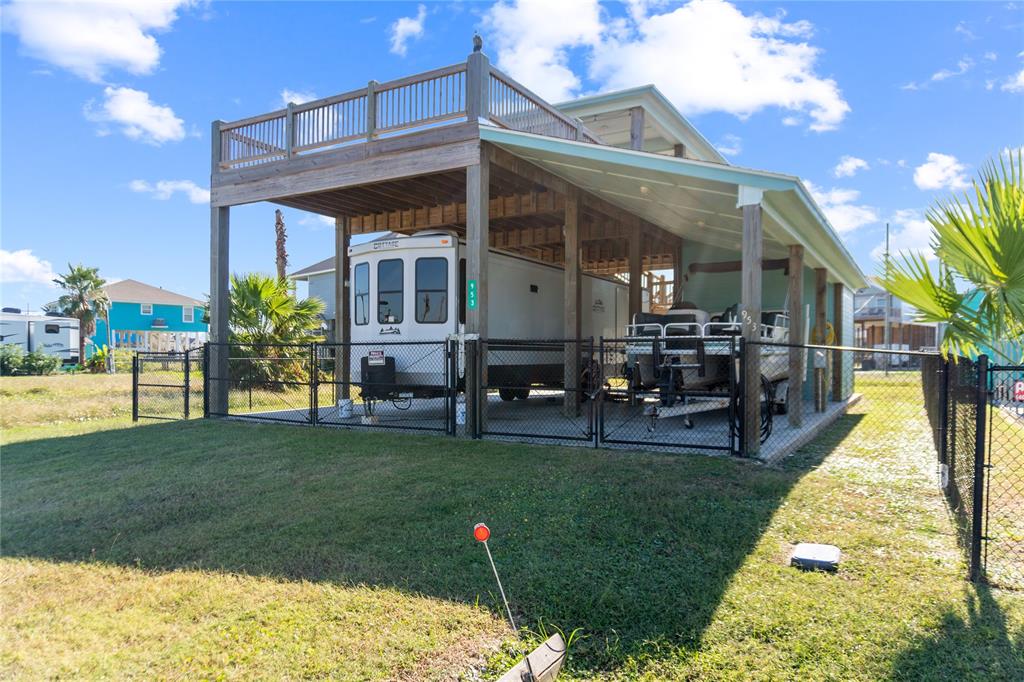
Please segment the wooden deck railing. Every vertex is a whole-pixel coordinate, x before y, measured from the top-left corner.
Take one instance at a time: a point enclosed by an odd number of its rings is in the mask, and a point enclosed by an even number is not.
[[[328,150],[352,143],[439,125],[452,121],[483,119],[501,127],[558,138],[601,144],[600,140],[586,129],[579,120],[568,117],[507,75],[493,68],[482,53],[475,53],[465,62],[384,83],[371,81],[366,88],[309,102],[238,121],[219,124],[220,140],[218,166],[221,170],[248,167]]]

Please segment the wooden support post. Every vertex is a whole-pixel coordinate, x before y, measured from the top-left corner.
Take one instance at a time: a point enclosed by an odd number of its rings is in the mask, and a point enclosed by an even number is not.
[[[671,304],[675,305],[683,300],[683,284],[684,272],[683,268],[684,248],[682,240],[673,253],[673,268],[672,297]]]
[[[481,340],[487,339],[488,295],[489,217],[489,157],[482,142],[479,163],[466,167],[466,203],[467,291],[460,293],[467,297],[466,325],[465,331],[470,334],[477,334]],[[487,386],[486,350],[481,349],[478,374],[481,384],[475,395],[467,395],[467,406],[476,401],[471,416],[471,423],[475,433],[482,430],[486,415],[486,392],[482,387]]]
[[[629,234],[628,256],[629,262],[629,289],[628,293],[629,311],[629,323],[632,324],[636,314],[642,312],[642,232],[638,219],[632,219],[626,224]]]
[[[802,245],[789,245],[788,304],[789,328],[789,343],[794,344],[803,343],[804,320],[803,279],[803,260],[804,250]],[[789,347],[789,357],[787,409],[789,424],[794,427],[802,427],[803,405],[803,384],[806,371],[806,349]]]
[[[490,71],[489,59],[481,52],[472,52],[467,60],[466,81],[466,112],[468,121],[475,122],[489,117],[489,104],[488,99]]]
[[[581,248],[579,222],[580,210],[579,195],[575,188],[571,188],[565,202],[564,223],[564,338],[571,341],[565,344],[564,379],[564,415],[571,417],[578,416],[580,411],[579,380],[580,345],[578,341],[581,333]]]
[[[367,88],[366,111],[366,135],[367,141],[372,141],[376,136],[377,104],[376,89],[379,84],[376,80],[369,80]]]
[[[823,268],[815,268],[815,302],[814,307],[815,313],[814,336],[814,342],[818,344],[826,344],[826,306],[827,284],[827,270]],[[825,383],[826,367],[820,367],[816,364],[814,372],[814,395],[815,411],[824,411],[825,397]]]
[[[633,107],[629,110],[630,120],[630,149],[643,151],[645,120],[645,113],[642,107]]]
[[[207,382],[210,392],[210,411],[221,415],[228,414],[228,357],[230,299],[229,294],[229,233],[230,207],[211,207],[210,212],[210,338],[209,368],[212,380]],[[220,128],[222,121],[213,121],[211,132],[211,173],[218,173],[221,160],[222,147]]]
[[[285,123],[285,136],[286,156],[290,159],[293,155],[293,150],[295,137],[294,126],[294,110],[295,104],[292,102],[288,102],[287,105]]]
[[[843,400],[843,390],[845,374],[843,351],[836,350],[831,352],[833,356],[832,367],[832,401],[839,401]],[[834,308],[833,323],[836,335],[836,345],[843,345],[842,332],[844,322],[843,313],[844,285],[837,281],[833,286],[833,304]]]
[[[351,338],[351,317],[350,272],[348,250],[350,239],[350,217],[335,217],[335,306],[335,326],[334,341],[343,345],[335,351],[335,399],[351,399],[350,383],[351,379],[351,350],[349,345]]]
[[[761,425],[761,399],[762,395],[760,359],[761,346],[750,341],[760,341],[762,284],[762,271],[761,264],[763,248],[762,208],[759,202],[742,205],[743,225],[741,284],[741,318],[744,337],[748,343],[745,345],[743,398],[744,410],[744,441],[742,451],[746,457],[756,457],[759,453]]]
[[[681,144],[675,144],[673,148],[673,155],[678,158],[685,158],[686,152],[685,145]]]

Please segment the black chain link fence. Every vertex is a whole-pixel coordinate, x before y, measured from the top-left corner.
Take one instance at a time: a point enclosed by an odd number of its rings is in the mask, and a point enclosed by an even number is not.
[[[985,544],[982,560],[986,579],[995,585],[1024,589],[1024,366],[996,366],[989,368],[989,385],[990,394],[986,468],[984,536]]]
[[[488,339],[470,347],[480,349],[477,361],[470,364],[480,381],[480,417],[476,422],[476,435],[534,442],[552,440],[592,443],[595,415],[594,402],[601,384],[601,374],[593,339],[550,340]]]
[[[202,417],[204,413],[204,349],[198,348],[182,352],[138,352],[133,356],[130,369],[133,377],[133,397],[132,414],[133,420],[148,419],[176,420]]]
[[[314,350],[317,362],[314,414],[316,424],[349,427],[403,429],[451,433],[455,405],[453,400],[458,384],[452,381],[453,374],[452,355],[456,346],[451,342],[340,343],[316,344]]]
[[[601,339],[598,364],[603,370],[603,390],[598,417],[599,443],[617,446],[636,445],[659,450],[666,449],[699,452],[737,453],[738,443],[738,343],[735,338],[709,343],[693,338],[638,337],[623,339]]]

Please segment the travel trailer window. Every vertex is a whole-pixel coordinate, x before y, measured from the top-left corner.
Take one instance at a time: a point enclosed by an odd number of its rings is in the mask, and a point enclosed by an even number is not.
[[[448,263],[446,258],[434,257],[432,258],[419,258],[416,262],[416,281],[415,318],[417,323],[443,323],[447,321],[447,311]]]
[[[194,322],[194,306],[183,306],[183,314],[182,321],[186,323],[190,323]]]
[[[60,329],[58,324],[46,324],[44,327],[44,332],[47,334],[59,334]]]
[[[359,263],[355,269],[355,288],[354,319],[356,325],[364,325],[368,324],[369,293],[369,277],[368,273],[369,267],[368,263]]]
[[[146,304],[142,303],[144,304],[140,304],[141,310],[141,315],[153,315],[153,308],[152,304]]]
[[[404,272],[403,261],[399,259],[381,260],[378,264],[377,294],[378,298],[378,322],[382,324],[394,324],[401,323],[403,319],[403,286]]]

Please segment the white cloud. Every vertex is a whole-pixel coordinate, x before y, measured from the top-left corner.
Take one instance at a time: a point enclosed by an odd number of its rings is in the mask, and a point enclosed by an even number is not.
[[[134,74],[149,74],[159,65],[161,49],[153,33],[169,29],[176,19],[179,8],[192,4],[190,0],[104,0],[96,2],[37,2],[29,0],[17,0],[3,7],[3,29],[18,35],[24,52],[94,82],[101,82],[108,69],[121,69]]]
[[[915,168],[914,181],[918,188],[924,190],[938,190],[943,189],[954,190],[963,189],[970,186],[966,175],[966,166],[958,161],[955,156],[933,152],[928,154],[926,162]]]
[[[799,116],[786,116],[781,121],[783,125],[792,127],[800,125],[802,121]]]
[[[809,116],[809,129],[821,131],[836,129],[850,109],[835,80],[817,74],[816,62],[821,50],[808,42],[813,27],[806,21],[786,23],[782,13],[769,17],[757,13],[748,15],[723,0],[693,0],[687,4],[662,14],[642,14],[627,34],[609,34],[591,60],[591,76],[605,81],[610,88],[623,88],[654,82],[684,114],[724,111],[745,118],[769,106]]]
[[[210,198],[210,191],[189,180],[160,180],[153,184],[144,180],[136,179],[129,182],[129,187],[133,192],[150,194],[154,199],[167,200],[177,193],[182,193],[194,204],[209,204]]]
[[[846,233],[875,222],[879,220],[878,212],[872,207],[867,205],[854,203],[860,198],[860,192],[852,189],[832,188],[826,191],[818,187],[812,182],[805,180],[804,184],[837,232]]]
[[[319,214],[306,213],[297,220],[298,224],[307,227],[313,231],[318,231],[327,227],[335,228],[335,218],[330,216]]]
[[[391,41],[390,52],[402,56],[406,56],[408,43],[412,40],[416,40],[423,36],[426,13],[426,5],[419,4],[416,17],[401,17],[391,25]]]
[[[819,131],[837,128],[850,109],[834,80],[817,74],[815,65],[821,49],[808,44],[814,27],[807,21],[786,22],[783,12],[770,17],[757,13],[746,15],[724,0],[693,0],[682,7],[668,8],[662,2],[631,2],[627,17],[613,19],[603,15],[598,0],[551,2],[547,0],[503,0],[486,12],[483,23],[489,34],[496,36],[497,66],[550,100],[558,101],[578,96],[584,88],[580,78],[568,65],[574,50],[580,51],[589,62],[588,77],[606,89],[621,89],[654,82],[685,115],[722,111],[744,118],[769,107],[778,107],[788,112],[784,124],[795,125],[806,115],[810,129]]]
[[[317,95],[313,92],[308,90],[293,90],[285,88],[280,92],[281,104],[286,107],[290,102],[299,105],[304,104],[313,100],[317,99]]]
[[[965,57],[958,61],[955,69],[942,69],[932,74],[930,80],[936,82],[963,75],[971,69],[974,63],[970,58]]]
[[[569,51],[574,48],[597,45],[605,28],[601,21],[600,8],[596,0],[564,0],[556,2],[541,0],[519,0],[515,2],[499,1],[484,16],[484,25],[487,35],[494,36],[498,67],[549,101],[561,101],[577,96],[581,88],[580,78],[568,67]]]
[[[741,153],[742,149],[742,140],[739,136],[732,134],[725,134],[720,142],[714,146],[722,154],[728,156],[735,156]]]
[[[834,177],[851,177],[859,171],[871,169],[868,162],[860,158],[848,155],[844,155],[840,159],[838,163],[833,170]]]
[[[31,250],[27,249],[12,251],[0,248],[0,282],[7,284],[28,282],[52,285],[52,280],[56,277],[50,262],[43,260],[32,254]]]
[[[891,226],[895,228],[890,230],[890,256],[895,260],[910,253],[919,253],[929,260],[933,260],[935,256],[930,244],[931,234],[931,226],[918,210],[912,209],[900,209],[890,219]],[[871,252],[872,257],[879,262],[884,261],[885,247],[884,238]]]
[[[902,90],[916,91],[917,90],[927,89],[930,83],[939,82],[964,75],[974,66],[974,61],[969,57],[966,56],[958,61],[955,69],[945,68],[933,73],[927,81],[922,83],[916,82],[910,82],[900,86]]]
[[[990,61],[997,61],[998,57],[997,53],[993,51],[986,51],[983,56],[984,59]]]
[[[967,25],[965,21],[961,21],[955,26],[954,31],[962,36],[967,40],[973,40],[977,37],[970,29]]]
[[[1001,90],[1014,93],[1024,92],[1024,68],[1015,75],[1010,77],[1001,86]]]
[[[185,129],[183,120],[177,117],[169,106],[159,105],[151,101],[148,93],[125,87],[108,87],[103,90],[105,98],[101,106],[97,109],[93,100],[87,103],[84,110],[86,119],[103,124],[110,123],[118,125],[127,137],[157,145],[170,141],[179,141],[185,138]],[[108,134],[109,130],[101,126],[100,134]]]

